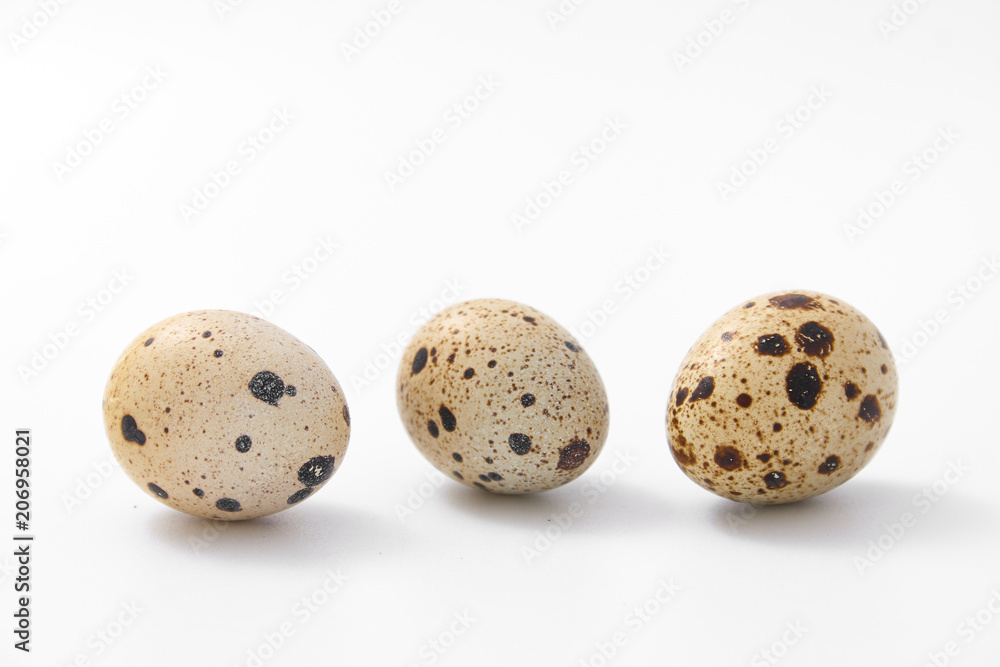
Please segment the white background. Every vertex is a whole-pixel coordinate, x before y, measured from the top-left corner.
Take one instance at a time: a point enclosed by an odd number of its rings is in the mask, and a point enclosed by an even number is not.
[[[293,631],[262,664],[602,665],[600,646],[624,638],[607,665],[767,665],[766,648],[784,665],[922,665],[954,641],[948,665],[994,665],[1000,651],[1000,619],[985,610],[978,632],[966,623],[1000,591],[997,411],[998,354],[997,200],[1000,148],[1000,6],[987,0],[905,3],[912,14],[896,14],[890,0],[681,2],[590,0],[556,23],[551,2],[409,1],[350,59],[343,49],[386,4],[248,0],[226,12],[211,0],[153,3],[100,0],[59,5],[50,19],[30,0],[7,0],[0,8],[0,277],[4,301],[2,405],[2,540],[13,532],[13,429],[33,429],[33,653],[12,649],[12,547],[0,550],[4,665],[253,665],[267,634]],[[113,467],[100,416],[103,385],[119,352],[142,329],[174,313],[202,308],[257,310],[319,351],[344,385],[355,423],[346,463],[322,493],[286,513],[219,529],[158,504]],[[690,483],[671,460],[662,424],[670,383],[687,348],[714,319],[741,300],[786,287],[825,291],[863,310],[886,335],[900,360],[901,394],[895,425],[877,459],[850,483],[811,502],[756,510],[715,497]],[[579,481],[533,497],[493,497],[448,481],[438,489],[396,415],[392,376],[413,321],[454,294],[462,299],[493,296],[528,302],[577,332],[603,374],[611,402],[611,434],[600,460]],[[445,139],[394,189],[385,177],[437,128]],[[512,221],[563,170],[572,182],[521,230]],[[231,160],[240,171],[193,215],[182,212]],[[295,117],[258,152],[244,142],[267,127],[276,108]],[[481,76],[496,83],[458,124],[451,108],[477,92]],[[579,153],[610,121],[621,128],[609,143],[594,142],[594,160]],[[720,190],[736,169],[754,173],[725,197]],[[348,577],[336,593],[320,593],[330,571]],[[851,234],[861,206],[882,213]],[[449,634],[457,613],[474,619],[459,637]],[[877,197],[898,179],[897,195],[881,212]],[[679,589],[665,602],[652,601],[663,580]],[[744,161],[767,145],[773,148],[760,168]],[[661,249],[672,256],[665,266],[646,262]],[[319,238],[339,244],[332,257],[319,250]],[[907,512],[915,518],[903,532],[891,528]],[[323,600],[306,619],[300,600]],[[558,522],[575,502],[580,516]]]

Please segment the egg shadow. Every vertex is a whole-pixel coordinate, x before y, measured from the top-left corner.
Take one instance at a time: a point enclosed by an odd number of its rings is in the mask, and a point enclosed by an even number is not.
[[[338,565],[350,561],[393,550],[399,541],[392,523],[377,515],[362,513],[354,509],[313,502],[281,513],[244,521],[228,521],[204,519],[173,511],[160,512],[147,523],[153,538],[190,557],[197,557],[234,563],[305,564],[320,560]]]
[[[922,491],[922,486],[879,482],[855,481],[817,497],[785,505],[752,505],[720,499],[710,512],[713,527],[735,539],[765,542],[769,544],[791,544],[829,549],[841,548],[853,551],[884,534],[907,513],[913,515],[912,526],[904,528],[905,536],[900,538],[911,544],[953,543],[971,545],[982,535],[983,521],[995,523],[997,518],[983,515],[997,513],[991,508],[984,508],[975,499],[957,492],[951,492],[934,503],[916,503],[913,498]]]
[[[670,507],[663,495],[648,492],[640,486],[620,481],[608,486],[603,486],[583,478],[561,487],[543,492],[515,495],[494,494],[452,483],[439,492],[449,505],[478,520],[484,520],[519,528],[543,529],[557,518],[570,513],[574,532],[608,534],[661,529],[670,522]]]

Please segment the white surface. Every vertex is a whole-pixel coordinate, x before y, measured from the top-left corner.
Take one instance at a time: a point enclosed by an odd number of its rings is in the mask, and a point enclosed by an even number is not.
[[[976,633],[963,623],[1000,591],[997,484],[997,314],[1000,280],[987,281],[970,301],[953,292],[1000,250],[996,188],[1000,171],[1000,5],[985,1],[929,2],[887,39],[878,30],[893,3],[587,1],[553,30],[544,13],[558,3],[409,1],[361,54],[348,63],[339,46],[386,4],[247,0],[220,19],[211,0],[151,4],[94,0],[66,5],[15,52],[8,35],[1,46],[0,271],[5,305],[1,516],[12,516],[13,429],[34,430],[34,652],[15,652],[5,624],[4,665],[239,665],[285,622],[294,632],[264,664],[505,665],[602,664],[597,646],[621,632],[626,640],[608,664],[758,665],[791,623],[807,628],[794,645],[776,648],[782,665],[922,664],[954,640],[953,666],[993,665],[1000,653],[1000,617]],[[268,318],[316,348],[343,382],[354,417],[352,444],[341,471],[323,491],[297,509],[220,531],[156,503],[115,468],[106,479],[91,474],[110,457],[99,410],[105,380],[120,350],[143,328],[174,313],[208,307],[253,311],[275,289],[286,298]],[[914,339],[922,346],[903,366],[897,421],[880,455],[855,480],[819,499],[755,513],[689,483],[670,458],[663,427],[664,405],[679,360],[708,323],[744,298],[783,287],[824,290],[855,305],[875,321],[900,357]],[[365,388],[355,382],[454,281],[462,298],[499,296],[531,303],[577,331],[607,299],[616,311],[584,342],[602,372],[611,402],[611,435],[600,461],[577,483],[532,498],[491,497],[447,481],[403,521],[397,513],[433,471],[407,439],[396,413],[392,381],[398,357]],[[851,244],[842,226],[898,177],[905,189],[886,213]],[[206,209],[186,225],[178,208],[232,159],[242,170]],[[446,140],[392,193],[383,175],[438,126]],[[716,183],[771,137],[777,150],[736,194],[723,201]],[[510,218],[564,169],[573,183],[520,234]],[[726,8],[734,19],[689,67],[679,71],[672,56]],[[113,131],[62,181],[52,166],[107,117]],[[80,331],[27,383],[17,369],[70,323]],[[284,106],[295,117],[253,160],[242,143]],[[627,127],[585,171],[577,148],[599,134],[609,118]],[[328,236],[341,246],[299,285],[286,276]],[[330,569],[350,579],[307,619],[298,601],[321,588]],[[910,157],[931,147],[943,127],[959,137],[914,181]],[[653,248],[671,252],[671,260],[632,293],[620,281],[643,266]],[[499,84],[461,125],[448,110],[476,89],[481,76]],[[18,0],[0,6],[0,28],[17,33],[39,5]],[[142,83],[147,66],[166,73],[126,117],[117,98]],[[779,123],[809,99],[814,86],[831,94],[795,132]],[[681,589],[644,622],[632,610],[656,594],[663,579]],[[945,475],[954,461],[967,469],[933,504],[914,497]],[[143,611],[109,646],[97,638],[133,602]],[[429,646],[464,613],[475,620],[441,655]],[[123,270],[129,283],[96,313],[79,304],[96,297]],[[9,620],[14,604],[9,555],[0,558],[2,616]],[[559,537],[530,564],[523,553],[546,529]],[[893,546],[862,573],[856,563],[880,539]],[[907,512],[916,520],[897,540],[885,528]],[[938,310],[947,318],[929,339],[918,334]],[[564,530],[553,528],[575,502],[582,508]],[[65,499],[92,483],[88,498],[68,509]]]

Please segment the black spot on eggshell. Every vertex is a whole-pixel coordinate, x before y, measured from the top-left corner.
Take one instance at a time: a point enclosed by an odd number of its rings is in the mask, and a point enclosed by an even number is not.
[[[580,348],[572,342],[570,341],[565,341],[565,346],[573,352],[579,352]]]
[[[417,374],[421,372],[426,365],[428,358],[428,352],[425,347],[421,347],[415,355],[412,364],[412,374]]]
[[[475,370],[472,368],[468,368],[464,371],[463,375],[464,379],[471,379],[475,374]]]
[[[489,479],[493,481],[502,481],[503,477],[499,474],[495,472],[490,472],[488,475]]]
[[[572,470],[580,466],[586,459],[590,452],[590,446],[587,441],[579,439],[575,439],[567,445],[559,450],[559,460],[557,465],[557,469],[564,470]]]
[[[459,471],[452,471],[452,473],[457,479],[461,480],[465,479]]]
[[[830,474],[839,468],[841,462],[839,457],[835,455],[831,455],[819,466],[818,471],[821,474]]]
[[[822,389],[822,382],[815,366],[807,362],[801,362],[796,364],[791,368],[786,377],[786,392],[791,403],[802,410],[812,409],[815,405]]]
[[[151,482],[146,485],[150,491],[158,497],[162,499],[167,499],[168,495],[166,491],[154,483]]]
[[[144,342],[144,346],[147,347],[151,345],[153,343],[154,339],[153,337],[149,338]]]
[[[218,358],[222,357],[224,353],[221,349],[216,349],[213,353],[214,357]]]
[[[847,381],[844,386],[846,398],[850,401],[856,398],[860,393],[859,388],[853,382]]]
[[[537,325],[534,317],[525,316],[523,319],[526,322],[530,323],[534,325]]]
[[[285,388],[285,394],[288,396],[292,397],[296,396],[297,392],[297,391],[296,387],[290,385]]]
[[[520,397],[520,401],[523,407],[531,407],[535,402],[535,396],[529,393],[525,393]]]
[[[438,412],[441,419],[442,426],[445,431],[452,432],[457,428],[457,423],[454,414],[446,407],[442,405],[439,409]]]
[[[211,337],[212,333],[211,331],[204,331],[202,335],[203,338],[207,338]]]
[[[880,368],[880,370],[883,375],[888,373],[888,368],[886,364],[882,364]]]
[[[744,309],[748,309],[753,307],[755,304],[755,302],[747,302],[743,307]]]
[[[224,498],[217,499],[216,506],[219,510],[226,512],[239,512],[243,510],[239,501],[231,498]]]
[[[715,387],[714,378],[710,376],[706,376],[701,379],[689,398],[689,402],[693,402],[706,399],[712,396]]]
[[[326,481],[333,475],[335,460],[333,456],[318,456],[311,459],[301,466],[298,472],[298,480],[307,486],[316,486]]]
[[[783,427],[781,423],[775,422],[772,428],[773,432],[779,432],[781,431]]]
[[[782,309],[799,309],[808,310],[823,309],[822,305],[817,301],[811,297],[805,295],[793,293],[772,297],[768,301],[773,305]]]
[[[236,439],[235,446],[238,452],[242,453],[246,453],[250,450],[252,445],[252,441],[250,437],[244,434],[240,436]]]
[[[717,465],[727,471],[733,471],[741,468],[744,464],[744,460],[742,455],[736,448],[729,446],[717,446],[714,455],[714,460]]]
[[[740,393],[736,398],[736,402],[740,407],[747,408],[752,404],[752,397],[745,393]]]
[[[770,459],[772,455],[768,453],[763,453],[765,454],[760,454],[755,457],[763,463],[767,463]]]
[[[790,348],[788,342],[781,334],[774,333],[759,336],[754,346],[758,354],[762,355],[778,357],[782,356],[788,352]]]
[[[731,341],[733,337],[731,332],[724,332],[721,336],[721,340],[724,342],[729,342]]]
[[[460,463],[463,462],[463,458],[461,454],[460,454],[456,452],[452,454],[452,457],[455,461]]]
[[[784,473],[779,471],[775,471],[764,475],[764,481],[767,488],[773,490],[782,488],[788,484],[788,482]]]
[[[881,407],[876,395],[869,394],[863,398],[859,409],[858,417],[869,423],[878,422],[881,418]]]
[[[203,490],[199,488],[194,488],[193,491],[194,495],[195,495],[200,498],[203,498],[205,494]]]
[[[490,368],[494,368],[497,364],[498,363],[494,360],[492,360],[488,362],[487,366]]]
[[[293,505],[308,497],[313,491],[313,487],[306,487],[297,491],[287,498],[287,505]]]
[[[121,429],[124,439],[129,442],[133,442],[140,445],[144,445],[146,441],[146,437],[143,431],[138,428],[136,421],[131,415],[124,415],[121,421]]]
[[[427,427],[429,432],[431,436],[435,438],[439,437],[439,429],[437,425],[433,420],[428,420]]]
[[[349,409],[347,405],[345,404],[342,409],[342,415],[345,422],[348,427],[352,426],[351,425],[351,418]]]
[[[253,396],[258,399],[271,405],[277,405],[280,398],[284,395],[285,389],[284,383],[278,375],[270,371],[260,371],[250,381],[248,386]]]
[[[531,438],[523,433],[511,433],[508,438],[508,445],[513,452],[518,455],[525,455],[531,450]]]
[[[799,350],[810,356],[824,358],[832,352],[834,347],[834,335],[828,328],[817,322],[811,321],[805,323],[798,328],[794,339]]]

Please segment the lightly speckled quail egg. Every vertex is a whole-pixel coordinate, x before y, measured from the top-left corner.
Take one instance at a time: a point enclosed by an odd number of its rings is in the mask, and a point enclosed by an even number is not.
[[[350,415],[340,384],[314,350],[281,328],[248,314],[219,310],[183,313],[153,325],[129,344],[116,363],[106,386],[103,408],[106,431],[115,456],[129,477],[142,489],[174,509],[200,517],[233,520],[250,519],[283,511],[310,496],[334,474],[346,452],[350,431]]]
[[[844,302],[821,293],[798,291],[766,294],[743,302],[717,320],[689,350],[674,381],[665,419],[673,458],[688,477],[704,488],[731,500],[764,504],[789,503],[822,494],[849,480],[873,458],[890,429],[896,408],[898,381],[894,358],[882,334],[863,314]]]
[[[607,394],[593,361],[566,329],[540,311],[520,303],[496,299],[480,299],[453,305],[434,316],[416,332],[404,353],[398,375],[396,402],[407,432],[422,454],[440,471],[461,483],[500,494],[521,494],[556,488],[580,476],[596,459],[606,440],[609,422]]]

